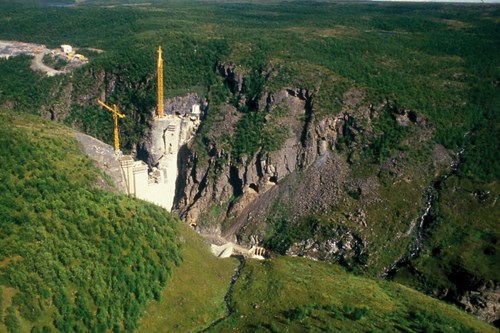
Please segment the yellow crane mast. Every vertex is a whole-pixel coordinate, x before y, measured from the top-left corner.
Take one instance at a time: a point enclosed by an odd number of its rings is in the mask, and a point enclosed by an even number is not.
[[[118,108],[116,104],[113,104],[113,107],[109,106],[103,102],[99,100],[98,99],[98,103],[113,113],[114,125],[114,137],[115,153],[118,153],[120,145],[119,142],[118,120],[118,117],[123,118],[125,118],[125,115],[118,112]]]
[[[159,46],[158,51],[158,63],[157,67],[158,89],[158,117],[163,119],[164,115],[163,92],[163,64],[162,51],[161,46]]]

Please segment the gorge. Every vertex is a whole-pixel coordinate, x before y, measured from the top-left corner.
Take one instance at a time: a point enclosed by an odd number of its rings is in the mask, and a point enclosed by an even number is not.
[[[383,330],[387,318],[393,330],[424,331],[426,322],[437,330],[462,325],[413,306],[418,291],[452,304],[493,325],[499,326],[499,229],[499,80],[498,5],[473,5],[311,2],[228,3],[224,2],[138,2],[97,0],[67,1],[70,6],[54,7],[36,3],[0,3],[0,40],[46,45],[51,50],[69,42],[90,61],[70,71],[51,76],[29,69],[34,59],[28,54],[0,60],[0,112],[7,125],[2,127],[5,153],[0,198],[4,237],[0,237],[0,296],[5,309],[0,315],[0,332],[5,316],[22,318],[24,327],[64,327],[64,318],[79,318],[72,307],[99,309],[95,319],[75,320],[77,326],[121,331],[134,326],[149,302],[158,308],[157,316],[144,325],[164,317],[160,295],[171,272],[176,285],[171,308],[206,312],[201,304],[215,304],[204,321],[193,320],[192,330],[225,331],[244,322],[248,330],[280,331],[291,325],[297,332],[315,328],[341,331],[350,325],[360,330]],[[86,239],[81,243],[104,255],[98,260],[109,265],[93,273],[99,289],[87,287],[71,264],[88,263],[85,249],[74,237]],[[165,118],[158,119],[156,57],[158,44],[164,49]],[[237,261],[204,256],[210,242],[217,256],[227,257],[231,249],[266,256],[269,260],[244,262],[233,282]],[[106,144],[113,142],[113,118],[96,103],[98,99],[118,106],[125,117],[119,122],[121,156]],[[91,162],[64,146],[67,132],[76,137],[104,174],[94,170]],[[100,296],[100,290],[122,289],[119,311]],[[27,309],[51,309],[55,317],[39,325]],[[44,280],[47,274],[43,265],[56,268],[71,278]],[[47,119],[35,126],[23,116],[33,113]],[[66,150],[71,152],[72,171],[64,174]],[[81,179],[85,186],[65,191],[74,179]],[[7,133],[24,131],[29,134],[26,142]],[[49,249],[38,262],[31,249]],[[83,283],[77,294],[72,288],[76,280]],[[189,233],[192,229],[204,236],[204,241]],[[49,162],[37,153],[42,152],[55,162]],[[249,318],[263,320],[254,327]],[[231,283],[231,295],[222,303]],[[56,122],[67,127],[55,131]],[[51,203],[38,198],[51,195]],[[336,277],[347,281],[341,287]],[[48,246],[60,242],[69,246]]]

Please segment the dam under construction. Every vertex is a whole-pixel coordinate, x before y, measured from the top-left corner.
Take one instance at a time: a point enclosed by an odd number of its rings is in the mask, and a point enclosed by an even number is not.
[[[177,163],[179,149],[193,138],[196,131],[200,123],[200,104],[192,104],[190,112],[183,115],[176,111],[161,118],[157,117],[151,127],[150,132],[145,142],[148,152],[148,159],[149,165],[141,160],[134,160],[132,156],[128,155],[121,156],[119,159],[128,194],[132,195],[136,197],[156,204],[170,211],[172,207],[174,199],[177,174]]]
[[[186,99],[182,97],[168,100],[166,108],[163,90],[163,60],[161,46],[158,50],[157,77],[157,112],[143,143],[143,155],[147,158],[136,159],[131,155],[123,155],[120,149],[119,128],[119,118],[126,118],[125,114],[120,113],[116,104],[109,105],[99,99],[97,103],[112,113],[114,121],[114,159],[119,162],[122,190],[128,194],[156,204],[171,212],[174,199],[177,174],[177,163],[179,149],[193,138],[200,123],[201,111],[198,96],[194,94],[188,94]],[[117,169],[115,164],[115,177]],[[111,163],[108,158],[107,164]]]
[[[188,144],[195,137],[197,130],[201,123],[202,114],[207,108],[207,102],[201,100],[196,93],[188,93],[187,95],[165,99],[163,95],[163,65],[161,46],[158,50],[158,68],[157,109],[150,122],[148,130],[131,154],[125,156],[120,150],[119,127],[119,119],[126,118],[126,114],[119,112],[117,104],[109,105],[99,99],[97,103],[113,114],[114,124],[114,152],[110,146],[92,137],[78,133],[77,138],[83,145],[86,153],[110,176],[114,179],[116,188],[129,195],[152,203],[164,208],[168,211],[172,211],[176,194],[176,188],[179,166],[179,153],[182,147]],[[246,248],[236,243],[230,242],[221,235],[217,234],[201,235],[212,244],[211,249],[213,254],[218,257],[223,258],[235,255],[241,255],[249,258],[264,259],[266,254],[266,249],[255,245],[250,248]]]

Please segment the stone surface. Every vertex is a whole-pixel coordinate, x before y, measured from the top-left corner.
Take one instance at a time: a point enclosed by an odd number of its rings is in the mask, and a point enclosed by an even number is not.
[[[364,241],[350,230],[344,227],[338,227],[331,231],[331,233],[336,235],[323,240],[318,240],[318,238],[310,238],[293,244],[286,252],[287,255],[304,257],[315,260],[319,260],[329,262],[340,262],[348,266],[351,260],[359,261],[366,250]]]
[[[97,167],[104,171],[113,181],[115,185],[115,189],[123,193],[127,194],[127,188],[119,162],[115,154],[114,148],[97,139],[82,133],[76,133],[75,136],[82,146],[85,153],[93,160]],[[102,181],[100,186],[107,189],[110,189],[106,182]]]
[[[495,325],[499,328],[500,324],[500,285],[495,284],[493,281],[489,281],[475,291],[467,291],[464,296],[462,296],[459,302],[464,307],[466,311],[484,321]]]

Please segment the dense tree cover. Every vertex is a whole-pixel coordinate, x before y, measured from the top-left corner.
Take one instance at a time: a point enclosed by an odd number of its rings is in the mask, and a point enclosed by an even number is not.
[[[48,54],[47,54],[43,56],[43,62],[44,64],[57,70],[60,70],[64,68],[64,67],[70,62],[66,60],[61,58],[55,58],[52,56]]]
[[[23,55],[6,60],[0,60],[0,103],[13,107],[20,111],[31,112],[34,110],[39,110],[42,105],[46,105],[51,103],[51,99],[50,92],[59,79],[53,78],[46,78],[40,73],[33,72],[30,68],[31,58]]]
[[[373,102],[390,99],[399,105],[425,113],[437,128],[435,140],[454,150],[463,145],[465,132],[470,132],[470,142],[477,149],[471,149],[462,174],[481,179],[491,179],[491,162],[498,156],[484,133],[499,133],[497,128],[484,129],[484,120],[493,117],[499,101],[487,102],[493,96],[498,96],[498,25],[494,22],[500,11],[496,6],[451,6],[436,4],[395,4],[390,6],[359,4],[317,3],[270,4],[266,5],[245,3],[174,3],[154,2],[140,6],[99,6],[107,1],[94,1],[71,7],[56,7],[24,1],[24,6],[1,1],[2,12],[0,38],[44,43],[55,47],[62,43],[71,43],[79,47],[97,47],[107,51],[75,76],[76,96],[70,122],[103,139],[111,140],[112,127],[109,118],[97,116],[94,100],[104,89],[109,102],[119,102],[129,117],[124,120],[124,146],[130,148],[143,133],[154,107],[156,46],[162,45],[165,52],[165,84],[168,96],[198,87],[210,92],[213,83],[214,65],[219,61],[238,64],[246,75],[243,94],[248,102],[264,91],[275,91],[285,86],[295,86],[315,91],[315,112],[337,112],[341,104],[342,91],[353,85],[365,89]],[[238,130],[235,150],[249,153],[256,150],[253,135],[244,135]],[[18,99],[22,105],[34,97],[20,96],[0,96],[0,100]],[[251,119],[244,116],[240,128],[246,128]],[[218,113],[217,103],[211,103],[210,112]],[[204,142],[205,149],[210,150],[212,143]],[[99,81],[100,72],[106,73],[103,81]],[[9,84],[4,83],[1,90],[9,90]],[[479,158],[483,153],[490,157]],[[20,82],[18,77],[12,83]]]
[[[0,294],[5,299],[8,292],[12,297],[1,313],[2,321],[9,332],[18,332],[21,324],[23,328],[32,327],[34,332],[133,331],[148,299],[159,299],[174,264],[180,263],[180,247],[175,221],[166,211],[149,204],[99,190],[94,185],[100,175],[89,159],[83,156],[76,142],[68,131],[38,118],[25,118],[2,112],[0,118],[0,258]]]

